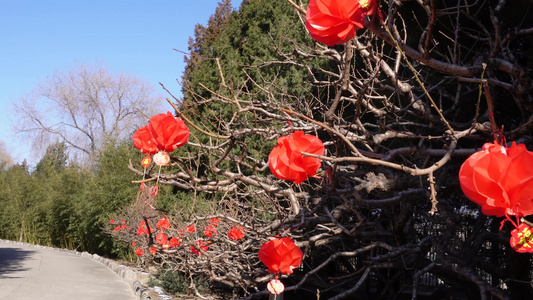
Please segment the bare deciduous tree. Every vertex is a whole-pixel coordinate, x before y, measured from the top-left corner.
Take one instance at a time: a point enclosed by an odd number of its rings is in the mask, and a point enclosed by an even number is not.
[[[152,86],[144,80],[122,74],[116,75],[109,72],[102,65],[90,66],[81,64],[66,72],[57,72],[42,83],[27,97],[23,98],[15,107],[22,124],[18,131],[27,135],[33,142],[36,149],[45,149],[48,144],[57,141],[65,142],[69,147],[71,154],[83,161],[94,159],[103,144],[127,137],[138,127],[138,123],[144,123],[145,117],[159,112],[161,98],[157,97]]]
[[[0,141],[0,170],[3,170],[9,168],[12,164],[13,166],[13,159],[9,153],[8,152],[6,145],[4,141]]]

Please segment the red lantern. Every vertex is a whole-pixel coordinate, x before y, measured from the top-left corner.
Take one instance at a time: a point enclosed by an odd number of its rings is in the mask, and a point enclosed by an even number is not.
[[[273,148],[269,156],[269,166],[271,171],[278,179],[289,180],[299,184],[309,177],[315,175],[317,170],[320,166],[320,159],[313,157],[303,157],[302,152],[320,155],[324,155],[324,145],[317,137],[304,134],[303,131],[297,131],[288,136],[281,137],[277,139],[278,144]]]
[[[372,14],[376,5],[376,0],[311,0],[308,5],[305,24],[312,38],[319,42],[332,46],[345,43],[355,36],[355,30],[363,28],[367,16]]]
[[[482,206],[482,210],[484,214],[498,216],[509,215],[522,216],[533,214],[533,152],[528,151],[524,145],[513,143],[511,147],[507,148],[498,144],[487,143],[483,146],[483,150],[475,153],[466,160],[460,169],[459,176],[462,190],[469,199]]]
[[[269,241],[263,244],[260,249],[258,255],[259,259],[268,267],[268,272],[272,273],[276,273],[280,272],[286,274],[292,274],[294,268],[300,266],[303,254],[299,247],[296,246],[293,240],[289,237],[285,237],[283,238],[273,238]]]
[[[144,126],[139,129],[135,132],[133,136],[133,140],[134,146],[138,149],[143,153],[149,154],[153,154],[157,152],[158,150],[157,143],[148,127],[149,126]]]
[[[171,152],[177,148],[183,146],[188,140],[189,134],[189,130],[184,122],[179,118],[175,117],[169,112],[166,114],[159,114],[154,116],[150,119],[148,127],[154,138],[157,144],[158,149],[162,151]]]

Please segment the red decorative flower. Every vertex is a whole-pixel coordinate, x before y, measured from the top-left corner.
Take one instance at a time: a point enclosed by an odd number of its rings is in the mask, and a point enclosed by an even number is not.
[[[110,222],[110,224],[114,224],[115,221],[112,219],[108,222]]]
[[[301,265],[303,254],[299,247],[296,246],[293,240],[289,237],[285,237],[283,238],[273,238],[269,241],[263,244],[260,249],[258,255],[259,259],[268,267],[268,272],[272,273],[276,273],[280,272],[286,274],[293,274],[293,269]]]
[[[214,226],[217,226],[220,222],[221,221],[217,218],[213,218],[209,220],[209,223]]]
[[[149,247],[151,254],[154,255],[156,254],[157,250],[155,247]]]
[[[140,248],[137,248],[135,251],[136,255],[138,256],[142,256],[144,254],[144,250]]]
[[[202,251],[208,251],[208,249],[207,242],[200,240],[195,242],[198,246]],[[191,252],[192,252],[197,255],[199,255],[201,254],[197,249],[196,247],[191,245],[190,248]]]
[[[132,246],[136,247],[134,246],[136,246],[136,242],[132,242]]]
[[[170,248],[171,247],[179,247],[181,245],[181,241],[180,240],[182,239],[178,239],[174,237],[172,237],[169,241]]]
[[[526,223],[521,223],[518,227],[511,231],[510,246],[515,250],[520,253],[533,253],[533,234],[530,227]]]
[[[188,140],[189,134],[189,130],[184,122],[179,118],[175,117],[169,112],[166,114],[159,114],[152,117],[149,122],[148,126],[152,135],[155,140],[159,150],[167,152],[171,152],[177,148],[183,146]]]
[[[163,246],[164,245],[168,243],[168,238],[166,234],[161,231],[156,237],[156,243]]]
[[[236,241],[241,239],[244,237],[244,233],[245,231],[243,227],[239,225],[240,226],[234,227],[236,226],[231,227],[229,231],[228,232],[228,236],[231,240]]]
[[[212,237],[218,233],[216,227],[212,225],[207,225],[205,229],[203,230],[203,234],[208,237]]]
[[[324,146],[320,139],[314,136],[304,134],[303,131],[297,131],[288,136],[284,136],[277,139],[278,144],[273,148],[269,156],[269,166],[271,171],[278,179],[289,180],[299,184],[309,177],[315,175],[317,170],[320,166],[320,159],[313,157],[303,157],[302,152],[320,155],[324,155]]]
[[[149,226],[146,226],[145,222],[143,221],[141,221],[140,225],[138,227],[137,231],[137,235],[141,235],[146,234],[153,233],[153,229]]]
[[[139,129],[134,133],[133,138],[133,145],[143,153],[150,154],[155,154],[158,150],[157,143],[152,134],[148,126],[144,126]]]
[[[345,43],[355,36],[355,31],[364,27],[365,19],[373,13],[377,4],[375,0],[311,0],[308,5],[305,24],[312,38],[319,42],[332,46]]]
[[[186,232],[189,233],[195,233],[195,226],[193,225],[188,225],[190,226],[186,226]]]
[[[482,210],[484,214],[498,216],[509,215],[522,216],[533,214],[533,167],[533,152],[528,151],[524,145],[513,143],[511,147],[507,148],[497,144],[488,143],[483,146],[483,150],[475,153],[468,158],[463,164],[460,170],[459,175],[462,190],[469,199],[482,206]]]
[[[171,228],[170,227],[170,223],[168,219],[166,218],[162,218],[156,223],[156,227],[162,230]]]

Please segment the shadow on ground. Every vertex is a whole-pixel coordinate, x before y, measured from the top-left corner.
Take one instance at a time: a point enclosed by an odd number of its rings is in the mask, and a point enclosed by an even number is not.
[[[20,248],[13,247],[15,248],[0,248],[0,278],[16,278],[15,276],[11,276],[13,273],[28,270],[25,268],[23,268],[23,261],[36,252],[30,250],[30,251]]]

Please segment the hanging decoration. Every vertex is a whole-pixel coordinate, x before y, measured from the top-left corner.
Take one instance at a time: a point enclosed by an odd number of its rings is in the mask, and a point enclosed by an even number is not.
[[[314,176],[321,164],[320,159],[313,157],[303,157],[302,152],[318,155],[324,155],[324,146],[321,140],[314,136],[305,134],[303,131],[296,131],[290,135],[281,137],[277,139],[278,144],[273,148],[269,156],[269,167],[274,176],[280,179],[293,181],[297,184],[301,183],[309,177]]]
[[[189,130],[184,122],[180,118],[174,117],[169,111],[165,114],[159,114],[152,117],[147,126],[142,127],[134,133],[133,138],[134,146],[148,155],[140,162],[144,168],[143,179],[140,188],[143,192],[145,185],[145,180],[146,168],[151,162],[150,154],[154,154],[154,163],[159,166],[159,174],[162,166],[168,165],[170,161],[170,155],[166,152],[171,152],[187,143],[189,135]],[[150,195],[156,197],[158,193],[158,189],[159,175],[156,184],[152,189]]]
[[[144,168],[148,167],[152,161],[151,157],[148,154],[146,157],[142,159],[141,164]]]
[[[301,265],[303,254],[299,247],[295,245],[294,241],[289,237],[285,237],[283,238],[273,238],[269,241],[263,244],[260,249],[258,255],[259,259],[267,266],[269,273],[275,273],[292,274],[294,269]]]
[[[164,166],[168,165],[170,161],[170,157],[168,153],[161,151],[154,155],[153,159],[156,165],[160,166]]]
[[[483,213],[487,215],[500,216],[525,216],[533,213],[533,166],[533,152],[528,151],[524,145],[514,143],[508,148],[497,143],[488,143],[483,146],[482,151],[476,152],[467,159],[460,169],[459,177],[462,190],[469,199],[482,206]]]
[[[373,13],[377,5],[376,0],[311,0],[307,8],[305,25],[312,38],[321,43],[331,46],[343,44],[352,39],[355,35],[355,31],[364,27],[367,17]]]
[[[520,223],[518,218],[533,214],[533,152],[527,150],[525,145],[513,143],[509,149],[496,141],[492,143],[486,143],[481,150],[470,156],[463,164],[459,172],[459,179],[462,190],[469,199],[481,206],[484,214],[500,217],[506,216],[500,227],[500,230],[506,221],[510,221],[515,228],[511,232],[510,245],[516,251],[522,253],[533,253],[533,238],[530,226],[524,222]],[[510,216],[516,217],[516,222],[512,220]]]
[[[272,279],[267,285],[267,287],[268,291],[272,294],[277,295],[281,294],[284,290],[284,285],[280,280],[276,279]]]
[[[533,253],[533,237],[532,228],[528,225],[524,223],[520,223],[518,227],[512,230],[511,233],[510,244],[512,248],[516,251],[520,253]]]
[[[187,143],[189,135],[189,130],[184,122],[179,118],[174,116],[169,112],[166,114],[159,114],[154,116],[150,119],[148,127],[157,144],[157,148],[162,151],[171,152]]]
[[[157,153],[158,151],[157,143],[147,125],[139,129],[134,133],[133,138],[133,142],[134,146],[142,152],[148,155]]]
[[[278,278],[279,273],[286,274],[292,274],[294,269],[301,265],[303,254],[300,248],[296,246],[293,240],[289,237],[280,238],[276,237],[271,239],[263,244],[260,249],[258,255],[259,259],[267,266],[269,273],[275,274],[275,278],[267,284],[267,289],[274,295],[280,295],[284,290],[284,285]]]

